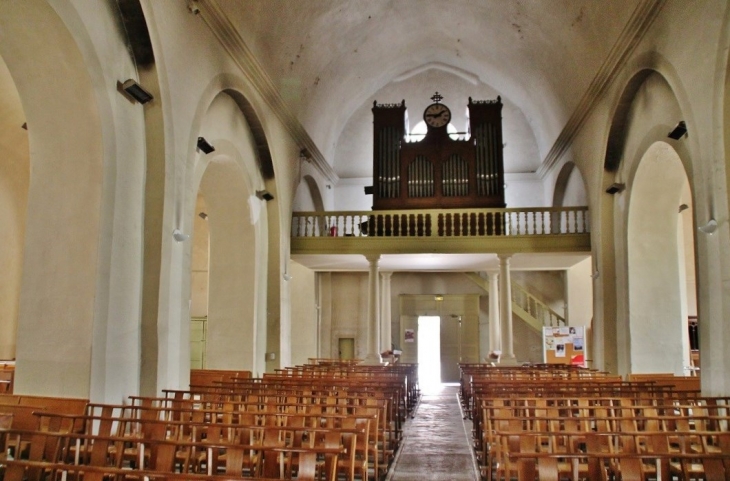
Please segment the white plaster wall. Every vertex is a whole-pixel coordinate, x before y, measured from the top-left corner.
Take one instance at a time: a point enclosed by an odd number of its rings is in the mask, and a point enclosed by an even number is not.
[[[587,195],[585,185],[579,170],[574,167],[568,179],[563,198],[563,203],[561,204],[565,207],[574,206],[584,206],[588,205]]]
[[[199,215],[194,218],[194,227],[191,238],[193,250],[191,264],[191,305],[190,309],[191,317],[204,317],[208,315],[209,268],[210,230],[208,224],[208,220],[201,218]],[[196,206],[195,210],[198,214],[202,212],[208,214],[208,208],[203,195],[198,195],[196,202]]]
[[[138,111],[108,86],[129,75],[132,65],[126,51],[109,9],[103,6],[94,12],[93,26],[87,29],[88,9],[77,9],[75,2],[60,0],[50,3],[38,1],[2,4],[0,49],[17,86],[25,108],[29,129],[32,178],[28,198],[28,218],[18,319],[17,392],[84,397],[121,402],[122,396],[135,393],[138,388],[138,334],[135,330],[140,288],[138,262],[140,252],[138,219],[141,197],[137,182],[144,169],[131,159],[141,159],[141,142],[116,143],[119,136],[139,132],[140,121],[134,117]],[[103,29],[105,37],[96,43],[90,39]],[[125,209],[117,208],[118,196],[126,198]],[[113,251],[115,241],[129,248]],[[114,382],[106,382],[111,374]],[[119,232],[113,241],[112,232]]]
[[[343,211],[368,211],[372,210],[373,204],[373,196],[364,194],[364,187],[373,185],[372,177],[360,178],[341,178],[334,188],[334,210]]]
[[[291,361],[292,365],[298,365],[305,364],[309,358],[318,357],[317,349],[319,332],[315,291],[315,272],[293,261],[289,265],[291,278],[289,282],[291,290],[292,314],[292,346]]]
[[[548,206],[551,204],[546,202],[543,183],[539,178],[533,174],[513,174],[505,173],[505,201],[507,208],[535,207]]]
[[[288,257],[290,211],[300,171],[291,167],[298,160],[301,148],[291,140],[291,136],[259,91],[246,81],[242,70],[251,67],[237,62],[226,55],[201,16],[192,15],[184,3],[147,2],[143,3],[149,22],[165,98],[164,113],[168,121],[166,134],[169,189],[166,189],[166,205],[170,206],[164,221],[171,231],[174,223],[180,222],[184,231],[189,229],[193,217],[196,183],[191,167],[195,156],[195,143],[205,113],[212,99],[222,90],[231,89],[241,93],[251,105],[263,128],[274,165],[276,179],[266,180],[266,185],[253,185],[256,190],[265,188],[274,194],[275,200],[266,204],[267,225],[257,231],[257,240],[271,243],[257,252],[256,276],[249,280],[255,286],[256,312],[254,371],[259,372],[286,362],[287,356],[278,356],[275,362],[266,365],[264,354],[268,351],[279,353],[281,348],[280,339],[288,343],[288,327],[280,329],[281,325],[288,326],[288,297],[281,292],[282,260]],[[188,317],[189,276],[177,277],[189,268],[189,252],[180,252],[170,248],[163,250],[160,320],[163,331],[169,333],[161,342],[158,388],[185,386],[187,373],[178,367],[186,364],[180,350],[189,342],[184,331],[174,326]],[[195,59],[195,68],[190,68],[190,59]]]
[[[23,247],[25,236],[26,212],[30,172],[28,132],[20,127],[25,121],[25,117],[17,90],[4,61],[0,59],[0,111],[8,126],[0,131],[0,149],[3,153],[0,163],[0,225],[5,226],[0,232],[0,265],[5,266],[0,271],[0,314],[0,359],[10,360],[15,359],[17,323],[22,271]]]
[[[564,156],[576,163],[584,177],[591,211],[593,255],[600,275],[594,282],[594,367],[612,372],[626,372],[626,359],[617,352],[628,344],[626,326],[619,324],[626,315],[624,307],[628,293],[615,281],[625,275],[627,267],[618,260],[623,254],[620,242],[624,234],[620,231],[623,215],[614,216],[614,211],[622,212],[621,196],[609,196],[603,192],[610,183],[627,180],[603,169],[603,157],[611,119],[621,94],[631,78],[642,68],[657,69],[667,78],[677,98],[681,111],[654,118],[637,128],[652,140],[666,140],[666,134],[682,118],[690,128],[690,135],[681,141],[670,141],[683,158],[696,203],[694,208],[698,223],[706,220],[712,210],[717,218],[727,217],[727,187],[725,183],[724,120],[718,111],[724,108],[725,80],[727,71],[728,9],[726,2],[706,1],[690,4],[677,0],[669,0],[663,6],[650,30],[639,43],[588,116]],[[724,347],[730,343],[730,333],[723,327],[730,305],[723,280],[730,278],[730,257],[721,247],[730,243],[726,229],[720,229],[713,238],[697,238],[698,265],[697,280],[699,287],[698,309],[706,322],[704,326],[705,352],[711,361],[703,364],[702,382],[704,393],[725,393],[730,385],[730,359]],[[668,32],[682,32],[682,35],[669,35]]]
[[[567,297],[569,325],[574,326],[579,326],[590,327],[593,313],[593,291],[592,266],[592,258],[587,258],[566,270],[567,288]]]
[[[679,159],[666,144],[657,143],[652,145],[641,160],[633,180],[628,221],[628,255],[629,327],[632,341],[630,352],[631,372],[670,372],[680,375],[684,374],[684,366],[689,365],[689,354],[687,349],[686,302],[681,294],[685,281],[680,278],[679,265],[685,261],[678,244],[678,207],[686,177]]]

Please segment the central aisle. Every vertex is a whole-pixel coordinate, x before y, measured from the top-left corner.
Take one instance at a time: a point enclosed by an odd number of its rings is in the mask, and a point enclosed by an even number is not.
[[[422,391],[421,401],[413,418],[405,424],[403,445],[386,479],[390,481],[429,481],[433,480],[466,481],[475,481],[479,480],[475,467],[473,452],[470,446],[470,435],[465,426],[459,406],[457,385],[441,385]]]

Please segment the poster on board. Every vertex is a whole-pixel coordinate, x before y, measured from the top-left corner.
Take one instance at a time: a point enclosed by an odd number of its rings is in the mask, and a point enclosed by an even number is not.
[[[563,326],[561,327],[543,327],[543,358],[545,363],[550,364],[569,364],[583,367],[587,367],[585,351],[585,328],[581,326]]]

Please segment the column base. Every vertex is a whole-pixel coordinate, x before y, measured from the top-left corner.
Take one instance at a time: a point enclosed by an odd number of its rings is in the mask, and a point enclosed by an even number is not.
[[[516,357],[506,357],[502,356],[499,363],[498,362],[498,366],[518,366],[521,364],[517,361]]]
[[[368,356],[359,363],[359,365],[363,365],[367,366],[371,365],[373,366],[377,365],[381,365],[383,364],[381,360],[379,355],[371,355],[369,356]]]

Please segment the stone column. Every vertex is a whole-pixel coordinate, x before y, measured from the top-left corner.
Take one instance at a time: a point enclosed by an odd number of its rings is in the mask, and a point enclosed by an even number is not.
[[[380,352],[391,349],[392,340],[391,305],[391,280],[392,272],[383,272],[381,275],[382,282],[380,295],[381,303],[381,321]]]
[[[378,262],[381,255],[368,255],[366,258],[369,264],[369,278],[368,307],[367,352],[366,356],[362,363],[368,365],[379,365],[381,361],[378,349],[379,341],[379,323]]]
[[[504,364],[515,363],[516,359],[514,354],[512,320],[511,282],[509,265],[511,254],[499,254],[498,257],[500,261],[499,284],[501,340],[502,356],[500,361]]]
[[[490,352],[495,351],[501,351],[502,349],[500,329],[500,302],[499,297],[500,291],[498,281],[499,283],[499,271],[488,271],[489,281],[489,348]]]

